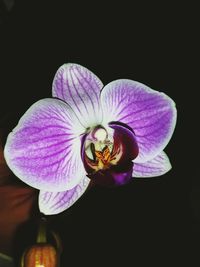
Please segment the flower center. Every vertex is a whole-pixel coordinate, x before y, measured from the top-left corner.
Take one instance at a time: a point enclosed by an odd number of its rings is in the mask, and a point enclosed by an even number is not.
[[[108,133],[105,128],[101,126],[97,126],[97,127],[93,129],[87,137],[85,143],[85,147],[86,161],[89,166],[95,171],[96,171],[109,168],[110,165],[116,165],[120,158],[121,158],[122,152],[121,146],[118,146],[114,145],[114,140],[111,134],[108,134]]]

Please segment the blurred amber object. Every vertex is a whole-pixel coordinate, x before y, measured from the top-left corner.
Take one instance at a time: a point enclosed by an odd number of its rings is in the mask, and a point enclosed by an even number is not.
[[[22,263],[22,266],[25,267],[57,267],[58,265],[57,253],[55,248],[51,245],[47,244],[38,244],[33,246],[25,253],[24,258],[24,263]]]
[[[22,257],[21,263],[21,267],[59,267],[60,247],[60,242],[57,235],[53,234],[54,237],[56,242],[57,248],[47,242],[46,233],[46,223],[45,219],[42,219],[39,226],[39,229],[36,243],[25,251]]]

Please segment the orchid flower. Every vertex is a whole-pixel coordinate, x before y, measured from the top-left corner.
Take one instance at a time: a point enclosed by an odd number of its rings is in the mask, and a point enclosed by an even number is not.
[[[176,122],[176,110],[174,101],[165,94],[151,89],[142,83],[126,79],[115,80],[104,87],[99,78],[86,68],[77,64],[65,64],[58,69],[53,81],[52,97],[40,100],[32,105],[19,121],[18,125],[8,136],[4,152],[7,164],[16,176],[29,185],[40,190],[39,197],[39,207],[41,212],[48,215],[60,213],[70,207],[85,191],[91,181],[98,184],[113,185],[121,185],[127,183],[133,177],[151,177],[163,175],[171,169],[171,165],[167,156],[163,151],[172,136]]]

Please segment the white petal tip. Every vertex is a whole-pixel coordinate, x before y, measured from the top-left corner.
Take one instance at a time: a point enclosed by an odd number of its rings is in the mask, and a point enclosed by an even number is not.
[[[133,177],[138,178],[151,178],[165,175],[168,172],[172,169],[172,166],[167,155],[166,156],[165,152],[161,152],[160,154],[153,159],[144,163],[135,163],[134,167],[133,168]]]

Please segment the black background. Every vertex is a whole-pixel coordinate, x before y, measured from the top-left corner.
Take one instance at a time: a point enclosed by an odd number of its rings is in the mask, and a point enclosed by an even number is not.
[[[171,266],[173,255],[173,263],[178,262],[188,256],[188,252],[193,244],[193,240],[188,241],[188,237],[192,235],[197,241],[200,236],[200,193],[198,177],[198,157],[194,157],[196,150],[198,155],[198,143],[197,125],[199,121],[197,113],[198,100],[197,93],[199,84],[194,82],[197,77],[197,20],[195,9],[192,5],[171,6],[167,3],[151,5],[144,2],[128,4],[124,1],[119,3],[108,4],[99,2],[55,1],[17,1],[9,13],[5,13],[1,21],[1,51],[0,60],[1,74],[0,78],[1,102],[0,110],[2,114],[9,110],[14,110],[19,118],[32,103],[42,98],[51,97],[51,87],[54,74],[61,65],[68,62],[78,63],[92,70],[105,84],[113,80],[121,78],[127,78],[139,81],[167,94],[177,103],[178,119],[175,132],[169,144],[165,150],[170,158],[173,168],[170,172],[163,176],[153,179],[133,179],[131,183],[125,186],[113,189],[101,188],[94,188],[89,191],[71,208],[62,214],[50,218],[52,225],[61,235],[64,245],[64,252],[62,258],[62,266],[78,266],[77,262],[81,259],[82,265],[121,266],[133,266],[137,257],[141,262],[147,261],[151,264],[157,262],[161,265],[168,260]]]

